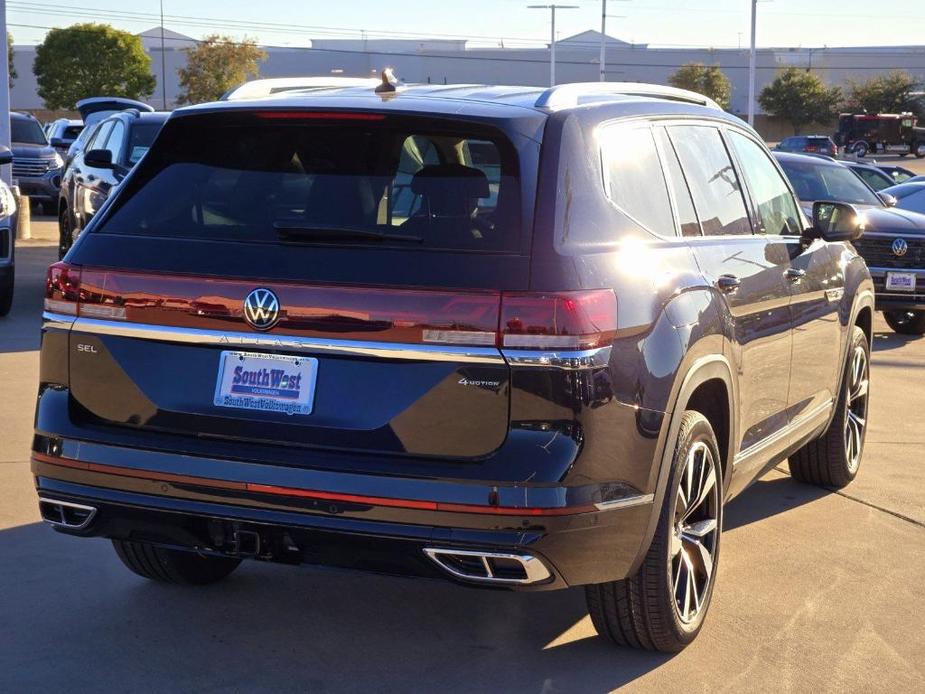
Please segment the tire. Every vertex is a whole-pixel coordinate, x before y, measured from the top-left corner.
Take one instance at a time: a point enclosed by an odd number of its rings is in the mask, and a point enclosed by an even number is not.
[[[241,560],[223,557],[206,556],[192,552],[162,548],[146,543],[118,540],[112,540],[116,553],[127,568],[142,577],[159,582],[186,585],[206,585],[220,581],[237,568]]]
[[[817,439],[809,443],[789,458],[789,466],[792,477],[801,482],[828,488],[843,488],[856,477],[862,458],[869,411],[869,380],[870,348],[865,334],[859,327],[854,326],[840,392],[833,419],[827,430]]]
[[[59,235],[59,244],[58,257],[60,261],[70,248],[73,243],[73,227],[68,210],[66,206],[61,206],[58,217]]]
[[[925,143],[917,143],[913,148],[913,153],[915,157],[920,159],[925,157]]]
[[[718,563],[723,510],[722,473],[716,437],[708,420],[700,412],[688,411],[683,415],[668,483],[657,528],[647,553],[637,573],[627,579],[586,586],[586,600],[592,621],[599,634],[622,646],[666,652],[678,652],[695,639],[701,628],[710,604]],[[682,485],[688,496],[699,499],[692,508],[684,505],[679,494]],[[694,579],[694,593],[681,589],[690,587],[690,576]],[[679,532],[679,520],[689,532]],[[694,475],[683,475],[690,465]],[[690,513],[687,524],[682,520],[685,513]]]
[[[870,147],[864,142],[859,142],[852,145],[852,152],[859,158],[864,158],[868,154]]]
[[[12,307],[12,303],[14,295],[14,286],[15,288],[14,274],[15,270],[11,268],[11,271],[6,281],[0,284],[0,317],[4,317],[8,315]]]
[[[897,333],[907,335],[921,335],[925,334],[925,311],[919,310],[913,310],[911,311],[884,311],[884,317],[887,323],[892,330]]]

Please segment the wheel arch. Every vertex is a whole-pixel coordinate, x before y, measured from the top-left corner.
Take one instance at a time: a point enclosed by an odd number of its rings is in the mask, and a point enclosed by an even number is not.
[[[659,449],[654,461],[658,470],[648,524],[638,551],[628,575],[632,575],[640,567],[654,536],[670,474],[675,442],[680,428],[683,414],[692,405],[710,420],[720,442],[723,473],[723,488],[727,490],[732,473],[737,437],[737,423],[734,415],[737,398],[737,388],[733,370],[723,353],[712,353],[692,359],[679,373],[677,390],[672,400],[661,436]],[[718,418],[720,432],[714,422],[714,418]]]

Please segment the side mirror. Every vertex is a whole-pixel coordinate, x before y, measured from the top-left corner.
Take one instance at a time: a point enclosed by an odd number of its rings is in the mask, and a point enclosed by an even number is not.
[[[13,160],[13,155],[11,151],[8,147],[4,146],[0,146],[0,165],[4,165],[11,164]]]
[[[94,149],[87,151],[84,155],[84,163],[88,166],[94,168],[113,169],[112,152],[105,149]]]
[[[896,197],[890,194],[881,191],[876,194],[884,204],[889,207],[894,207],[897,205],[898,201]]]
[[[863,215],[852,205],[845,203],[825,201],[818,201],[813,204],[813,226],[811,233],[813,238],[820,238],[829,242],[855,241],[863,234],[865,221]]]

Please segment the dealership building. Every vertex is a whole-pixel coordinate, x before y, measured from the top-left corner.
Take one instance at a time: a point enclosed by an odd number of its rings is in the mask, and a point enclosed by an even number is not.
[[[384,66],[391,66],[407,82],[547,85],[549,80],[549,48],[492,47],[461,40],[356,39],[313,39],[310,47],[264,47],[268,55],[260,70],[262,77],[306,76],[311,75],[366,76],[377,73]],[[757,52],[757,91],[773,79],[779,69],[792,66],[817,72],[828,84],[846,86],[849,80],[859,81],[894,69],[906,70],[925,84],[925,46],[883,46],[879,47],[763,48]],[[719,65],[732,83],[731,111],[743,114],[747,109],[748,49],[669,48],[627,42],[607,36],[605,70],[607,80],[662,83],[682,64],[693,62]],[[177,71],[185,62],[185,50],[196,43],[193,38],[165,29],[163,43],[159,26],[140,34],[159,84],[149,100],[156,108],[173,107],[179,90]],[[599,80],[600,32],[588,31],[557,41],[557,83]],[[10,94],[13,109],[40,110],[43,106],[32,70],[36,46],[15,46],[14,59],[18,77]]]

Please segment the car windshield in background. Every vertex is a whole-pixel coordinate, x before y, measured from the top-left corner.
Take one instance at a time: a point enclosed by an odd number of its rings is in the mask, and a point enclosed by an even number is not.
[[[162,123],[136,123],[132,128],[129,136],[128,161],[130,165],[135,165],[149,149],[161,127]]]
[[[66,126],[62,134],[62,139],[70,139],[72,140],[77,138],[84,127],[82,126]]]
[[[11,141],[15,143],[21,143],[41,145],[47,145],[47,140],[41,126],[35,121],[28,119],[11,119]]]
[[[112,212],[97,229],[102,233],[177,237],[230,241],[286,243],[417,243],[425,247],[491,251],[516,251],[520,240],[519,197],[514,149],[504,139],[456,130],[440,131],[429,121],[412,121],[375,115],[301,119],[297,113],[286,119],[269,114],[242,114],[208,123],[209,117],[179,119],[167,126],[160,143],[144,161]]]
[[[862,204],[880,206],[884,205],[871,189],[866,185],[849,169],[840,165],[802,161],[780,161],[781,165],[791,182],[800,200],[805,201],[830,200],[852,204]]]

